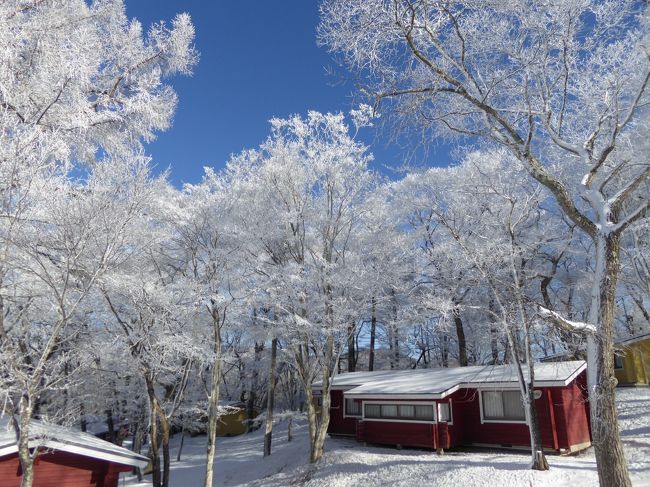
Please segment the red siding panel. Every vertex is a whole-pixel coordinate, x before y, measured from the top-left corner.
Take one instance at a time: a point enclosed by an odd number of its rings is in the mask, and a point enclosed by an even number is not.
[[[435,425],[430,423],[415,423],[380,421],[363,421],[362,426],[363,434],[361,440],[369,443],[399,445],[434,449],[436,445],[434,441],[434,429]]]
[[[37,458],[34,468],[34,480],[33,487],[118,487],[118,475],[120,471],[130,471],[131,467],[112,463],[101,460],[59,451],[43,454]],[[19,487],[21,480],[21,470],[17,453],[0,458],[0,477],[2,487]]]
[[[357,419],[355,418],[344,418],[344,402],[343,391],[335,390],[331,392],[330,422],[328,426],[328,433],[335,435],[355,435]]]

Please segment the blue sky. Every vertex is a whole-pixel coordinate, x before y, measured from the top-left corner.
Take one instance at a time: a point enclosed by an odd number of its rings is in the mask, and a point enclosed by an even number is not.
[[[201,57],[192,77],[175,77],[171,81],[179,97],[179,104],[172,127],[145,148],[159,169],[171,168],[171,181],[177,185],[200,180],[204,166],[223,167],[230,154],[258,146],[263,142],[269,131],[268,120],[274,116],[285,117],[295,113],[304,114],[310,109],[325,112],[349,111],[359,100],[354,98],[354,85],[341,82],[344,74],[323,47],[317,47],[315,33],[318,22],[318,5],[316,1],[300,0],[253,1],[159,0],[126,0],[127,16],[140,19],[146,29],[154,22],[162,20],[170,21],[176,13],[185,11],[191,15],[196,29],[196,45]],[[375,168],[400,166],[403,151],[382,141],[386,139],[369,128],[361,135],[375,156]],[[449,159],[444,146],[429,156],[428,164],[447,165]],[[333,68],[338,74],[328,74],[328,68]]]

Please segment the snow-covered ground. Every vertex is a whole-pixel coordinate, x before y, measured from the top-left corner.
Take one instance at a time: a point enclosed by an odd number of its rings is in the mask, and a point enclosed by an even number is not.
[[[546,472],[534,472],[528,469],[529,455],[523,452],[479,450],[446,453],[443,457],[427,451],[363,446],[352,439],[328,438],[324,460],[314,467],[307,464],[308,451],[307,428],[303,422],[294,426],[294,441],[286,442],[286,423],[282,422],[275,427],[273,454],[267,458],[262,457],[263,430],[233,438],[219,438],[216,458],[214,486],[252,486],[265,487],[288,486],[327,487],[360,486],[482,486],[493,485],[505,487],[512,486],[568,486],[575,487],[598,485],[593,448],[576,456],[547,456],[551,469]],[[650,388],[629,388],[617,390],[622,434],[634,487],[650,487]],[[181,462],[172,462],[171,486],[188,487],[202,485],[205,437],[186,438]],[[129,477],[119,484],[131,486],[148,486],[150,482],[137,483],[136,479]],[[172,453],[175,459],[179,442],[178,436],[172,440]]]

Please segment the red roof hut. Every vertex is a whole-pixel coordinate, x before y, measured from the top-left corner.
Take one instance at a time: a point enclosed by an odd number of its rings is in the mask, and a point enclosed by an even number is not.
[[[331,395],[331,416],[328,432],[333,435],[348,435],[369,443],[401,445],[437,449],[466,445],[516,447],[530,447],[529,432],[514,368],[508,365],[498,366],[474,366],[468,367],[346,373],[334,377]],[[535,364],[535,389],[536,405],[544,448],[566,452],[576,451],[590,446],[591,442],[586,386],[586,364],[582,361]]]
[[[118,487],[119,472],[131,471],[134,467],[145,467],[148,462],[147,458],[86,433],[75,431],[61,426],[51,425],[33,420],[30,424],[29,449],[37,448],[42,451],[36,459],[34,467],[34,478],[33,487]],[[22,473],[18,455],[18,449],[14,428],[8,428],[7,422],[0,422],[0,484],[4,487],[19,487],[21,483]]]

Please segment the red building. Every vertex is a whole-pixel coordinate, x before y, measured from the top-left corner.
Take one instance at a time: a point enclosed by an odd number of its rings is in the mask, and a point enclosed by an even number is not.
[[[529,432],[514,367],[505,365],[347,373],[334,377],[331,395],[331,416],[328,432],[332,435],[349,435],[362,442],[431,448],[450,448],[463,445],[522,447],[530,446]],[[582,361],[535,364],[535,390],[536,406],[544,448],[565,452],[571,452],[586,448],[591,444],[586,385],[586,364]]]
[[[75,431],[59,426],[32,421],[30,425],[29,449],[38,449],[42,452],[35,459],[33,487],[118,487],[119,472],[131,471],[135,467],[144,468],[148,462],[147,458],[86,433]],[[5,487],[19,487],[21,483],[22,473],[18,456],[18,449],[14,430],[8,426],[6,422],[0,422],[0,486]]]

